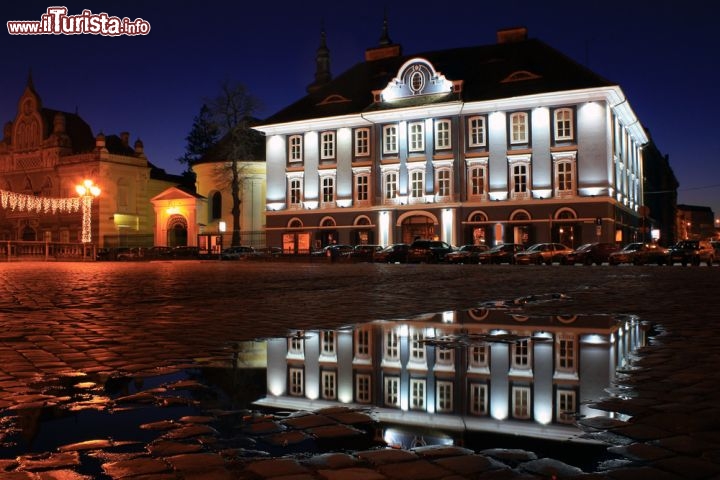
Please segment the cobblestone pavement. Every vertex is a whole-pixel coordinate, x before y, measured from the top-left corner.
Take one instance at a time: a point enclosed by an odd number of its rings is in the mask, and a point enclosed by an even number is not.
[[[154,375],[200,361],[227,358],[231,342],[281,335],[291,328],[327,328],[379,319],[409,318],[417,314],[475,307],[484,302],[557,292],[567,294],[567,301],[527,304],[528,312],[542,314],[633,314],[654,325],[655,336],[620,376],[619,394],[598,400],[593,407],[629,415],[629,421],[580,421],[584,430],[615,445],[610,449],[623,457],[597,472],[584,472],[552,460],[532,458],[530,452],[473,452],[458,448],[358,452],[305,458],[261,458],[208,448],[208,419],[185,418],[171,426],[180,432],[150,444],[143,455],[119,457],[111,440],[71,446],[63,451],[6,459],[0,447],[0,479],[88,479],[74,468],[82,455],[96,455],[107,478],[160,479],[271,478],[285,480],[324,479],[467,478],[490,479],[510,478],[695,479],[720,478],[720,336],[715,334],[720,316],[720,267],[634,267],[329,264],[319,263],[177,261],[144,263],[0,263],[0,409],[8,415],[64,400],[49,394],[47,386],[71,378],[91,378],[97,382],[117,374]],[[88,406],[104,400],[87,396]],[[160,390],[147,394],[156,401]],[[163,396],[173,388],[163,385]]]

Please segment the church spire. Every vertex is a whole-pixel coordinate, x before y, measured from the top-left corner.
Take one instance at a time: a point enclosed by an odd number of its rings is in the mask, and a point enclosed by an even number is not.
[[[314,82],[307,87],[307,91],[310,93],[318,89],[331,80],[332,76],[330,70],[330,52],[327,46],[326,39],[326,33],[324,27],[324,21],[321,25],[321,35],[320,44],[317,50],[316,57],[316,69]]]
[[[387,9],[385,9],[384,14],[383,26],[382,33],[379,43],[380,46],[386,46],[392,44],[392,41],[389,36],[388,30]]]
[[[397,57],[402,55],[401,45],[393,43],[389,36],[388,25],[387,10],[385,10],[384,14],[382,31],[378,46],[373,48],[366,49],[365,56],[365,61],[373,61],[393,57]]]

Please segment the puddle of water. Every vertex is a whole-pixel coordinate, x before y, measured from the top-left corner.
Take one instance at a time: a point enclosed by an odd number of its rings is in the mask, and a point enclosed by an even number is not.
[[[517,302],[489,302],[479,309],[446,312],[393,321],[379,321],[333,330],[289,331],[287,336],[234,344],[225,368],[196,366],[157,376],[106,378],[87,376],[67,377],[42,385],[41,396],[20,409],[5,410],[0,417],[1,460],[58,451],[80,452],[79,461],[70,468],[82,474],[101,476],[102,456],[85,454],[93,450],[120,455],[200,448],[204,451],[232,450],[237,457],[366,449],[383,444],[403,449],[432,444],[460,445],[477,451],[488,448],[520,448],[560,460],[588,471],[609,457],[607,447],[577,426],[577,419],[613,415],[590,407],[591,403],[614,393],[613,382],[634,349],[647,343],[643,326],[636,317],[599,315],[535,316],[523,314],[521,306],[532,301],[556,301],[562,296],[525,299]],[[321,420],[297,412],[325,411]],[[58,459],[42,457],[41,463]]]

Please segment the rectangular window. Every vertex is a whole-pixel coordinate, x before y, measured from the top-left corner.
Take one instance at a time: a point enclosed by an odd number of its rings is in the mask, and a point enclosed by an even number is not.
[[[576,342],[574,337],[565,336],[557,339],[557,351],[556,349],[557,356],[556,360],[559,371],[560,370],[568,372],[569,371],[574,372],[576,369]]]
[[[575,191],[575,159],[567,159],[557,160],[554,162],[555,176],[555,195],[559,197],[564,197],[573,196]]]
[[[356,401],[359,403],[370,403],[372,399],[371,392],[371,376],[368,374],[357,374],[356,377],[355,391],[356,393]]]
[[[436,385],[437,385],[437,412],[448,413],[453,411],[453,383],[448,381],[438,381]]]
[[[424,331],[420,329],[413,329],[411,334],[410,351],[410,355],[411,361],[420,362],[425,362],[425,353],[426,347],[424,342],[425,338]]]
[[[399,386],[399,377],[384,377],[384,400],[385,406],[396,407],[400,407]]]
[[[368,156],[370,152],[369,147],[369,129],[365,128],[355,129],[355,157]]]
[[[326,204],[330,204],[335,201],[334,192],[334,177],[322,177],[322,203]]]
[[[322,331],[321,338],[321,355],[334,356],[336,352],[335,339],[335,331]]]
[[[454,363],[454,349],[448,348],[436,348],[436,364],[444,366],[452,366]]]
[[[472,166],[469,171],[470,193],[471,196],[485,196],[486,188],[485,184],[486,180],[486,166]]]
[[[449,120],[440,120],[435,123],[435,150],[447,149],[451,148],[451,124]]]
[[[322,371],[321,377],[322,387],[322,398],[326,400],[335,400],[337,396],[337,383],[336,372],[332,371]]]
[[[514,164],[513,167],[513,192],[517,194],[522,194],[528,192],[528,168],[526,164]]]
[[[298,135],[292,135],[289,140],[289,158],[290,162],[302,162],[302,136]]]
[[[577,406],[577,401],[576,392],[571,390],[559,390],[557,392],[557,399],[556,403],[557,407],[556,416],[558,423],[574,424],[576,420]]]
[[[424,123],[420,122],[412,123],[408,124],[409,136],[409,152],[423,152],[425,148],[424,143]]]
[[[385,359],[395,361],[399,360],[399,340],[398,333],[394,330],[389,330],[385,332]]]
[[[383,154],[398,154],[398,130],[396,125],[388,125],[383,127]]]
[[[510,114],[511,133],[510,134],[511,144],[519,144],[528,143],[528,117],[527,113],[521,112]]]
[[[385,189],[385,199],[390,200],[397,198],[398,190],[398,177],[396,172],[390,172],[385,175],[385,183],[384,181]]]
[[[573,111],[568,108],[563,108],[554,111],[554,122],[555,130],[554,132],[555,140],[573,140]]]
[[[470,414],[480,416],[488,415],[488,393],[486,384],[472,383],[470,386],[470,401],[469,408]]]
[[[530,363],[529,340],[525,339],[526,340],[520,340],[512,345],[512,367],[520,369],[529,369]]]
[[[367,202],[369,199],[369,175],[365,174],[360,174],[356,176],[356,190],[355,188],[356,196],[356,201],[361,202]]]
[[[426,381],[423,379],[410,379],[410,403],[411,409],[416,410],[425,410],[425,395]]]
[[[289,376],[290,386],[289,391],[290,395],[295,396],[303,396],[304,392],[304,371],[300,368],[289,368]]]
[[[302,332],[297,332],[296,336],[294,336],[288,340],[288,353],[295,355],[304,355],[304,341],[302,337]]]
[[[289,206],[297,207],[301,205],[302,201],[302,183],[300,179],[295,178],[290,180],[289,191]]]
[[[530,388],[525,386],[513,386],[512,389],[513,418],[520,419],[530,419]]]
[[[321,135],[321,159],[334,159],[335,155],[335,132],[323,132]]]
[[[468,119],[468,143],[469,147],[481,147],[486,145],[485,121],[485,117],[472,117]]]
[[[437,192],[438,196],[443,197],[449,197],[451,194],[451,171],[448,169],[442,169],[437,171]]]
[[[424,172],[420,170],[413,170],[410,175],[411,177],[410,194],[411,197],[416,199],[424,197]]]
[[[468,351],[468,358],[470,368],[483,368],[488,366],[488,346],[471,346]]]
[[[355,357],[363,359],[369,359],[370,355],[370,331],[365,329],[359,329],[355,331]]]

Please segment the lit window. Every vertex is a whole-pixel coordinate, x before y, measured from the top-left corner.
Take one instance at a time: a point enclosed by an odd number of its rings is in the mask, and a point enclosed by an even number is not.
[[[469,410],[471,415],[482,416],[487,415],[488,411],[488,392],[486,384],[472,383],[470,386],[470,401]]]
[[[290,395],[295,396],[302,396],[304,393],[304,371],[300,368],[289,368],[289,376],[290,386],[289,391]]]
[[[452,412],[453,408],[453,383],[448,381],[438,381],[436,385],[437,385],[437,412],[445,413]]]
[[[425,148],[424,143],[424,123],[420,122],[416,122],[408,124],[409,136],[409,152],[423,152]]]
[[[486,145],[485,117],[470,117],[468,120],[468,147],[481,147]]]
[[[355,129],[355,156],[368,156],[370,152],[369,147],[369,129],[365,128]]]
[[[384,402],[386,406],[395,407],[400,407],[399,384],[399,377],[384,377]]]
[[[416,410],[425,410],[425,399],[426,381],[423,379],[410,379],[410,403],[411,409]]]
[[[576,420],[577,408],[577,396],[575,391],[571,390],[564,390],[558,389],[556,403],[557,407],[556,416],[558,423],[574,424]]]
[[[410,174],[410,196],[414,199],[420,199],[424,197],[424,171],[415,169]]]
[[[528,117],[527,113],[521,112],[517,112],[510,115],[510,123],[511,129],[510,136],[511,144],[519,144],[528,143]]]
[[[383,154],[394,154],[398,153],[398,133],[396,125],[388,125],[383,127]]]
[[[468,351],[468,359],[470,368],[484,368],[488,366],[488,346],[471,346]]]
[[[554,111],[554,125],[555,129],[554,132],[555,140],[573,140],[573,110],[569,108],[562,108]]]
[[[298,162],[302,161],[302,136],[298,135],[292,135],[289,140],[289,158],[290,162]]]
[[[525,199],[530,198],[530,155],[517,155],[509,159],[510,169],[510,199]]]
[[[321,135],[321,159],[333,159],[335,156],[335,132],[323,132]]]
[[[371,376],[368,374],[356,374],[356,383],[355,387],[356,397],[356,401],[359,403],[370,403],[372,399],[371,392]]]
[[[451,148],[451,124],[449,120],[440,120],[435,123],[435,149],[439,150],[442,149],[447,149]]]
[[[513,386],[512,389],[513,418],[520,419],[530,419],[530,388],[525,386]]]
[[[304,353],[304,341],[302,337],[302,332],[298,332],[298,335],[291,337],[288,341],[288,353],[295,356],[302,356]]]
[[[447,197],[451,196],[451,170],[446,168],[442,169],[438,169],[436,174],[437,178],[437,186],[436,190],[438,196],[443,197]]]
[[[450,348],[436,348],[436,365],[441,366],[453,366],[454,362],[454,350]]]
[[[322,371],[321,377],[322,387],[322,398],[326,400],[335,400],[337,397],[337,383],[336,372],[332,371]]]

